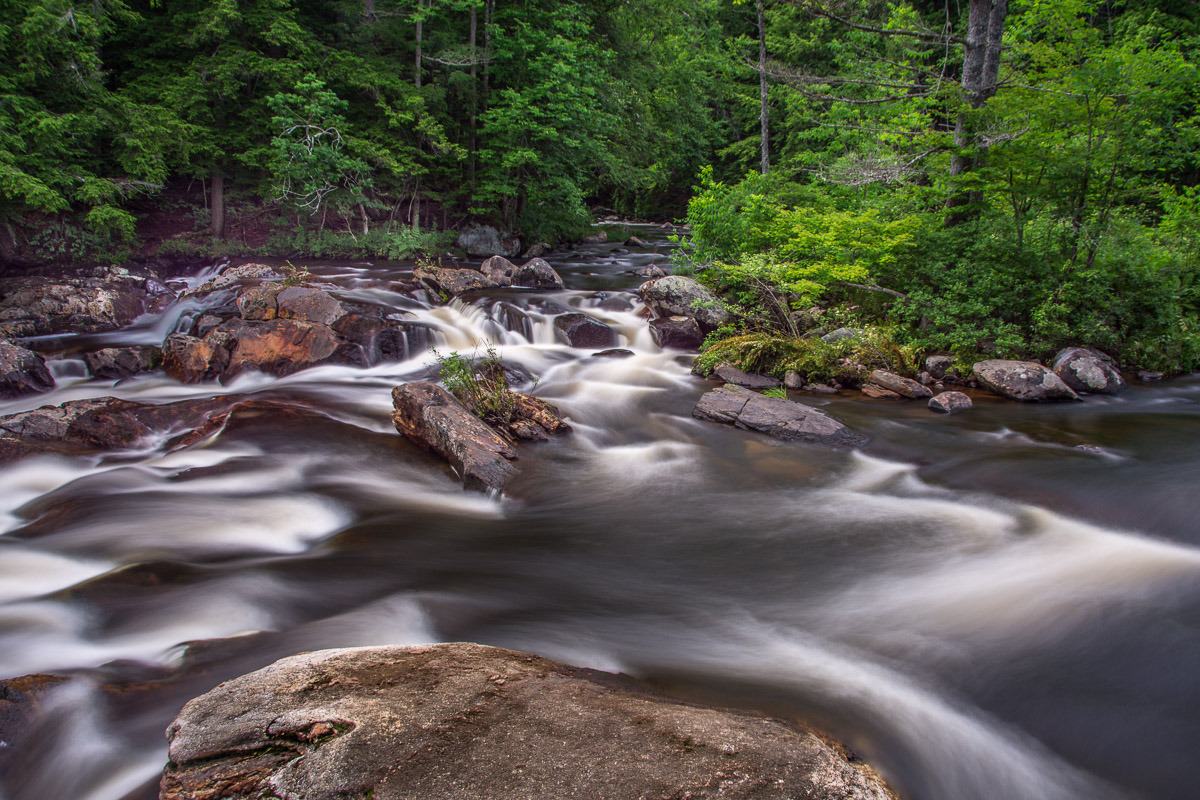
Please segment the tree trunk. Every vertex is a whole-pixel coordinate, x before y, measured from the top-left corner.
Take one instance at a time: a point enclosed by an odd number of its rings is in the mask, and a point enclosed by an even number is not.
[[[368,24],[373,23],[376,19],[376,0],[363,0],[363,18]]]
[[[415,27],[416,50],[415,55],[415,63],[414,82],[416,87],[420,88],[422,84],[422,48],[423,36],[424,0],[418,0],[417,5],[417,13]]]
[[[219,170],[214,170],[211,175],[211,224],[213,236],[218,239],[223,239],[225,235],[224,179],[223,173]]]
[[[769,126],[768,87],[766,69],[766,28],[764,0],[756,0],[759,41],[759,56],[758,67],[760,83],[761,170],[762,175],[766,175],[769,171]]]
[[[471,98],[471,104],[469,118],[469,171],[470,185],[473,191],[476,181],[476,157],[477,145],[476,132],[478,101],[477,67],[476,56],[477,30],[477,9],[473,4],[470,11],[469,35]]]
[[[482,89],[483,103],[483,110],[487,109],[489,94],[491,43],[491,27],[493,22],[495,7],[495,0],[486,0],[485,5],[484,32],[484,55],[485,61],[483,69]]]

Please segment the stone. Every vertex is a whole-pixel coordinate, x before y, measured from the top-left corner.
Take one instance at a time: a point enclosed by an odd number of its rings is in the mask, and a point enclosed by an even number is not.
[[[624,242],[624,247],[631,247],[644,248],[648,246],[643,240],[636,236],[632,236]]]
[[[902,395],[877,384],[868,382],[862,385],[860,389],[861,393],[866,396],[875,399],[903,399]]]
[[[1047,402],[1080,400],[1079,396],[1048,368],[1038,363],[997,359],[979,362],[973,365],[973,373],[983,386],[1005,397],[1023,402]]]
[[[947,355],[930,355],[925,360],[925,368],[934,380],[939,380],[946,376],[953,365],[953,358]]]
[[[953,413],[973,408],[973,403],[970,397],[963,393],[955,391],[940,392],[931,398],[928,403],[931,410],[947,413]]]
[[[590,349],[609,348],[619,343],[619,337],[616,331],[608,325],[582,313],[571,313],[558,316],[553,319],[556,338],[572,347]]]
[[[183,334],[172,334],[165,340],[162,350],[162,366],[169,377],[184,383],[196,383],[208,380],[214,380],[228,367],[229,353],[225,348],[206,340]]]
[[[613,349],[604,350],[594,354],[594,357],[601,358],[610,358],[621,359],[631,357],[635,355],[633,351],[621,348],[615,348]]]
[[[784,376],[783,383],[786,388],[793,390],[799,390],[804,388],[806,384],[805,378],[799,373],[795,371],[787,371]]]
[[[455,246],[465,251],[469,256],[482,258],[495,255],[499,255],[509,258],[517,256],[521,251],[521,242],[519,238],[510,234],[502,232],[495,227],[477,224],[470,224],[463,228],[456,240]]]
[[[106,348],[84,354],[84,360],[90,373],[97,378],[120,380],[155,370],[161,365],[163,356],[161,348],[149,345],[137,346]]]
[[[839,393],[837,388],[829,384],[812,383],[805,385],[804,390],[814,394],[823,395],[835,395]]]
[[[318,324],[330,325],[347,314],[349,310],[342,302],[323,290],[301,286],[292,286],[282,289],[276,297],[277,315],[281,318],[294,319]]]
[[[703,333],[707,334],[733,318],[721,302],[705,287],[693,279],[683,276],[671,275],[645,282],[639,288],[639,294],[642,300],[656,317],[685,316],[695,319]]]
[[[500,287],[499,283],[476,270],[420,266],[415,269],[413,274],[418,283],[434,295],[445,301],[466,292]]]
[[[869,376],[870,381],[894,393],[910,399],[925,399],[932,396],[931,390],[926,386],[918,382],[888,371],[876,369],[871,372]]]
[[[149,291],[146,278],[119,267],[100,267],[81,272],[78,276],[49,280],[41,276],[29,275],[0,279],[0,339],[71,333],[85,333],[112,330],[127,326],[146,311]]]
[[[931,386],[935,383],[934,379],[929,372],[922,370],[918,375],[917,380],[924,386]]]
[[[55,386],[55,382],[40,354],[6,341],[0,340],[0,398],[9,398],[49,391]]]
[[[694,351],[699,349],[703,342],[704,337],[696,320],[683,316],[671,316],[651,320],[649,326],[651,337],[656,345],[663,349],[675,349],[687,351]]]
[[[541,257],[553,251],[553,246],[548,243],[543,242],[537,243],[530,246],[521,254],[521,258],[526,259],[531,259]]]
[[[607,243],[609,240],[608,233],[602,229],[594,232],[583,237],[580,242],[584,244],[600,244]]]
[[[277,297],[284,288],[281,284],[268,284],[248,287],[238,295],[235,301],[239,316],[247,320],[269,320],[274,319],[278,316]]]
[[[269,266],[257,263],[246,263],[224,269],[221,273],[196,287],[191,294],[202,294],[229,288],[239,285],[251,285],[261,283],[265,281],[275,281],[280,280],[282,276]]]
[[[417,800],[612,798],[726,798],[730,800],[892,800],[890,790],[869,771],[856,767],[830,745],[796,724],[758,714],[708,708],[663,697],[622,676],[573,667],[524,653],[466,643],[329,650],[293,656],[223,684],[186,704],[168,730],[168,759],[160,786],[160,800],[241,800],[258,797]]]
[[[236,344],[230,348],[228,366],[221,372],[221,380],[226,381],[247,370],[254,370],[281,377],[309,367],[332,361],[341,343],[329,326],[289,319],[276,319],[270,321],[246,324],[237,334]]]
[[[726,383],[741,387],[757,390],[779,387],[783,384],[777,379],[766,375],[747,373],[727,363],[723,363],[717,366],[713,373],[717,377]]]
[[[1143,382],[1158,382],[1164,379],[1164,373],[1156,371],[1142,370],[1137,373],[1139,380]]]
[[[733,425],[739,428],[756,431],[785,440],[798,440],[840,448],[861,447],[867,443],[866,437],[852,431],[843,424],[821,411],[790,400],[767,396],[743,389],[722,387],[704,394],[692,412],[693,417]]]
[[[552,435],[569,433],[573,430],[565,421],[560,410],[555,406],[542,399],[518,392],[511,392],[513,399],[511,418],[501,426],[502,432],[520,440],[537,441],[545,441]]]
[[[822,340],[828,343],[833,343],[850,340],[854,340],[860,338],[861,334],[861,330],[847,327],[842,327],[821,336]]]
[[[562,279],[549,263],[540,258],[535,258],[521,266],[514,272],[512,279],[512,286],[536,289],[549,290],[564,289],[565,285]]]
[[[635,270],[635,275],[646,278],[661,278],[666,276],[666,272],[660,267],[655,264]]]
[[[517,268],[512,262],[502,256],[492,256],[481,263],[480,272],[501,286],[511,285],[513,275]]]
[[[446,389],[431,383],[416,382],[396,386],[392,392],[394,411],[392,421],[397,430],[422,448],[434,451],[449,461],[467,488],[500,491],[508,481],[517,475],[518,469],[509,462],[517,458],[517,453],[508,442],[476,416]]]
[[[1126,384],[1115,362],[1108,356],[1098,351],[1086,348],[1075,347],[1061,350],[1055,356],[1052,362],[1052,370],[1068,386],[1076,392],[1085,393],[1115,394],[1125,389]]]

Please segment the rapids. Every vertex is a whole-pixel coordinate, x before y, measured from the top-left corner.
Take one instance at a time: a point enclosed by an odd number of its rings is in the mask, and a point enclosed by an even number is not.
[[[1032,407],[979,397],[972,412],[944,418],[915,403],[897,404],[854,397],[801,397],[873,438],[863,454],[787,444],[693,419],[690,410],[707,385],[689,373],[690,357],[655,348],[636,300],[637,270],[661,256],[594,244],[549,257],[570,288],[560,292],[498,291],[429,308],[389,288],[405,264],[309,264],[315,276],[349,299],[377,304],[426,326],[429,341],[412,341],[407,360],[363,369],[327,365],[283,378],[248,373],[227,384],[182,385],[158,373],[115,383],[88,378],[79,355],[92,347],[158,342],[202,313],[205,303],[186,299],[124,331],[43,341],[59,384],[51,394],[0,403],[0,414],[92,396],[159,402],[224,393],[303,399],[326,415],[318,421],[239,415],[216,437],[171,454],[152,441],[133,451],[83,458],[34,458],[0,468],[0,679],[43,672],[70,677],[50,694],[29,755],[0,774],[2,800],[140,800],[153,798],[166,750],[163,731],[185,701],[222,681],[299,651],[356,645],[465,640],[525,650],[567,662],[637,675],[678,696],[804,718],[848,744],[882,772],[906,800],[1074,800],[1196,797],[1200,780],[1200,380],[1189,378],[1068,406]],[[538,378],[531,391],[562,408],[575,434],[521,449],[521,475],[502,497],[465,492],[443,464],[396,435],[389,422],[391,387],[437,371],[428,343],[440,351],[479,352],[488,345]],[[616,326],[628,359],[599,358],[556,341],[552,318],[579,309]],[[183,282],[191,286],[220,272],[218,265]],[[666,251],[660,231],[638,231]]]

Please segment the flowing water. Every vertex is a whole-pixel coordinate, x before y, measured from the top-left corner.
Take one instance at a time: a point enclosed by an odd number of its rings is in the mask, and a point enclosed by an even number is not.
[[[311,266],[348,299],[379,304],[427,325],[434,347],[468,353],[494,342],[504,359],[540,376],[533,391],[560,406],[575,426],[574,435],[520,449],[522,474],[502,497],[465,492],[443,463],[397,436],[388,419],[392,386],[431,375],[434,357],[417,341],[407,361],[362,369],[327,365],[284,378],[245,374],[229,385],[184,386],[157,374],[114,383],[86,379],[80,348],[155,341],[202,309],[188,300],[119,334],[56,341],[58,387],[52,394],[0,405],[0,414],[78,398],[111,395],[147,403],[241,392],[303,401],[323,412],[317,419],[260,413],[236,416],[218,437],[168,454],[155,442],[104,457],[31,459],[0,469],[0,678],[45,672],[71,677],[51,694],[20,761],[8,760],[0,791],[5,800],[111,800],[152,798],[165,755],[163,731],[183,703],[221,681],[302,650],[358,645],[465,640],[519,649],[576,664],[636,674],[679,696],[804,718],[853,746],[909,800],[1190,798],[1200,793],[1200,381],[1188,378],[1069,406],[1027,406],[980,398],[972,412],[944,418],[916,403],[893,404],[854,397],[803,397],[873,438],[862,454],[789,444],[693,419],[689,410],[710,385],[689,375],[690,358],[656,349],[638,312],[635,270],[657,257],[597,244],[551,257],[570,289],[549,294],[510,290],[430,309],[390,288],[403,265]],[[614,325],[633,357],[609,360],[556,342],[553,316],[582,309]]]

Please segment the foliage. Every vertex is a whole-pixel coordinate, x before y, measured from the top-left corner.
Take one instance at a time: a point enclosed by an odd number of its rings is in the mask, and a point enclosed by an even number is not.
[[[862,380],[861,369],[881,368],[904,373],[912,373],[917,365],[916,349],[898,344],[893,340],[891,331],[880,328],[864,328],[854,337],[828,343],[818,336],[805,338],[762,332],[735,335],[708,341],[697,360],[695,369],[702,374],[710,373],[720,362],[730,362],[744,371],[766,374],[781,378],[789,371],[795,371],[813,381],[837,380],[856,383]]]
[[[766,396],[781,399],[787,399],[787,389],[781,386],[776,387],[771,387],[763,390],[762,394]]]
[[[445,356],[433,349],[439,365],[439,375],[446,388],[479,417],[490,424],[502,425],[511,421],[516,409],[517,397],[509,388],[506,373],[494,346],[488,345],[483,357],[469,358],[453,350]]]

